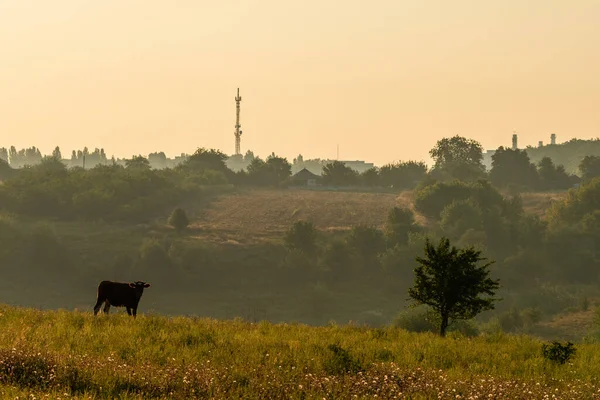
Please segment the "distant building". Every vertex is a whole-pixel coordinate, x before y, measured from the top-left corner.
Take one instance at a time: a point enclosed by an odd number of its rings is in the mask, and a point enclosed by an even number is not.
[[[304,168],[298,172],[292,176],[291,176],[290,180],[292,186],[303,186],[312,187],[316,185],[320,177],[317,175],[311,172],[308,169]]]
[[[365,161],[356,160],[354,161],[340,161],[343,163],[348,167],[360,173],[361,173],[374,167],[374,164],[365,162]]]
[[[482,162],[488,171],[489,170],[492,168],[492,156],[495,154],[496,150],[488,150],[484,153],[483,154],[483,158]]]

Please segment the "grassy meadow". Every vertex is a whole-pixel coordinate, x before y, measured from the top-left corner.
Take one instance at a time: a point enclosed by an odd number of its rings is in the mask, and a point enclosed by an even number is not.
[[[0,306],[0,397],[5,398],[109,398],[132,399],[167,398],[321,399],[378,398],[427,399],[592,399],[600,397],[600,344],[580,344],[572,360],[562,366],[542,358],[541,342],[531,337],[499,334],[468,338],[455,334],[443,339],[431,334],[416,334],[393,328],[370,328],[353,325],[311,327],[300,324],[253,323],[242,321],[159,316],[143,314],[134,320],[122,314],[94,317],[88,312],[48,311]]]

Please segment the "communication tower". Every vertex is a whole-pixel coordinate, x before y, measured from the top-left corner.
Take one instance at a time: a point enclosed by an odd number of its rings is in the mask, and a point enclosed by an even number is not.
[[[240,155],[240,147],[242,131],[239,129],[241,128],[240,121],[240,103],[242,99],[239,94],[239,87],[237,90],[237,96],[235,97],[236,105],[236,122],[234,135],[235,137],[235,155]]]

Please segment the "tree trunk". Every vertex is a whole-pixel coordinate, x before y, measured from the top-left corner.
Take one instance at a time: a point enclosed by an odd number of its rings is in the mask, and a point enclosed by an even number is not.
[[[448,321],[449,320],[448,315],[444,315],[443,313],[442,318],[442,319],[440,327],[440,335],[441,337],[445,337],[447,328],[449,324]]]

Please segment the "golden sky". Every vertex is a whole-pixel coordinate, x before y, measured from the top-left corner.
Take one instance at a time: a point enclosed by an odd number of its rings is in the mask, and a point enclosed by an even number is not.
[[[0,0],[0,146],[36,146],[48,154],[58,144],[65,155],[75,148],[103,146],[108,154],[123,157],[163,150],[170,156],[210,146],[230,154],[234,151],[235,93],[239,86],[242,98],[242,153],[249,149],[264,157],[272,152],[293,159],[299,152],[306,158],[336,158],[336,145],[340,144],[340,159],[361,159],[381,164],[395,160],[428,160],[427,151],[441,138],[458,134],[479,140],[486,149],[509,144],[513,130],[518,131],[520,146],[549,140],[550,133],[555,132],[560,143],[573,137],[588,138],[600,136],[600,0],[506,0],[502,1],[308,0],[299,1],[259,0]]]

